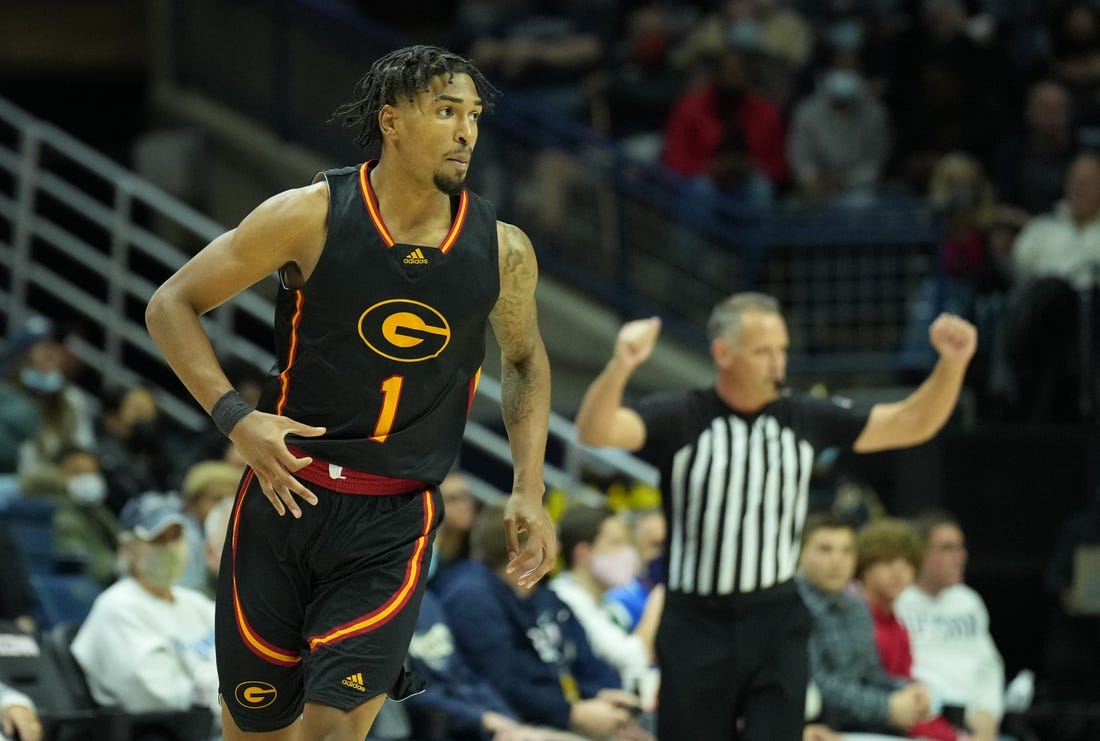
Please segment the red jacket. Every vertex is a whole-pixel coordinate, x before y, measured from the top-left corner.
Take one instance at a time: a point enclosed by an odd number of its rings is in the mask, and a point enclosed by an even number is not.
[[[674,171],[685,176],[694,176],[706,173],[722,142],[724,125],[717,110],[715,89],[710,85],[683,94],[673,107],[666,129],[662,162]],[[741,130],[748,154],[759,169],[775,184],[786,180],[788,170],[785,158],[785,129],[780,110],[774,103],[759,95],[748,93],[743,97],[736,111],[736,122]]]
[[[868,602],[873,621],[875,640],[885,669],[890,675],[911,679],[912,657],[908,632],[893,613],[883,613]],[[910,738],[925,738],[940,741],[957,741],[958,735],[957,730],[941,715],[926,721],[919,722],[908,731]]]

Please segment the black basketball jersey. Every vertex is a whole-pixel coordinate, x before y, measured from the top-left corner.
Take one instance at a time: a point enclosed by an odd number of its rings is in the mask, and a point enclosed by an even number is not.
[[[372,163],[324,172],[330,194],[327,236],[318,264],[300,291],[281,287],[276,303],[275,332],[278,375],[261,400],[261,409],[328,429],[322,438],[288,437],[288,443],[329,464],[381,476],[437,483],[447,474],[458,452],[484,355],[486,323],[500,292],[495,209],[486,201],[468,190],[452,198],[453,225],[440,246],[396,244],[382,220],[369,179]]]

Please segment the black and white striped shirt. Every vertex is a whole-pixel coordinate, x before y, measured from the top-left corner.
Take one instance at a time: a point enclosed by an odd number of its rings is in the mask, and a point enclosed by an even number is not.
[[[702,595],[727,595],[767,588],[790,580],[795,572],[802,528],[806,514],[810,475],[816,451],[826,447],[851,446],[864,428],[869,410],[855,410],[847,400],[817,398],[802,394],[785,394],[755,415],[744,415],[727,406],[712,389],[651,395],[635,406],[646,425],[646,443],[638,455],[659,467],[664,511],[669,524],[665,558],[668,587],[671,591]]]

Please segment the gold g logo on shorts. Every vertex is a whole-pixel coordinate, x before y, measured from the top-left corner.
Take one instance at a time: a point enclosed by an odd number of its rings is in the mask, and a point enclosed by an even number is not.
[[[237,685],[234,694],[237,703],[246,708],[255,709],[263,708],[274,702],[277,696],[277,689],[270,683],[258,681],[246,681]]]
[[[418,362],[438,356],[448,344],[451,336],[450,325],[441,313],[427,304],[407,299],[391,299],[374,304],[359,317],[359,334],[367,346],[383,357],[400,362]]]

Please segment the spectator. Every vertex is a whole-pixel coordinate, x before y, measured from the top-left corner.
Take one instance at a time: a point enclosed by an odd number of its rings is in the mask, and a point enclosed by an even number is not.
[[[75,447],[70,447],[61,451],[57,458],[57,466],[64,479],[64,489],[53,518],[54,548],[58,555],[74,558],[86,562],[85,571],[105,588],[114,582],[117,575],[117,551],[119,543],[119,526],[117,518],[106,506],[107,484],[100,468],[98,459],[91,450]]]
[[[823,718],[829,727],[841,731],[883,733],[910,730],[919,722],[930,718],[930,696],[925,686],[888,675],[877,652],[871,618],[866,603],[850,586],[856,569],[856,535],[851,525],[828,514],[817,514],[807,519],[804,529],[797,584],[814,622],[810,640],[811,675],[822,696]]]
[[[488,77],[504,85],[520,99],[532,105],[546,106],[574,120],[588,122],[588,113],[581,83],[585,75],[596,70],[603,61],[614,32],[613,17],[603,3],[586,3],[575,0],[552,2],[548,0],[520,0],[512,3],[494,3],[492,9],[482,3],[478,14],[460,11],[453,47],[468,54]]]
[[[884,517],[872,521],[860,529],[857,539],[857,576],[872,617],[875,642],[886,672],[894,677],[911,681],[912,657],[908,632],[894,613],[894,603],[903,590],[912,584],[921,562],[922,550],[920,539],[911,526],[903,520]],[[919,722],[909,730],[909,737],[944,741],[957,741],[959,733],[941,714],[928,720]],[[980,741],[996,741],[982,737]]]
[[[101,396],[103,406],[99,421],[98,456],[108,483],[108,506],[117,514],[127,501],[147,491],[164,491],[174,488],[176,482],[171,480],[173,465],[167,455],[167,433],[155,398],[150,390],[140,385],[127,388],[113,387],[105,389]]]
[[[1011,234],[1005,232],[1026,221],[1026,214],[997,204],[993,188],[978,160],[965,152],[957,151],[946,154],[937,161],[929,183],[928,202],[935,210],[941,222],[936,271],[925,277],[910,304],[909,321],[903,344],[904,363],[913,369],[932,366],[935,357],[925,348],[924,329],[928,321],[940,311],[950,311],[972,319],[990,340],[979,347],[971,378],[978,379],[978,393],[985,393],[984,382],[993,380],[992,359],[1003,360],[1001,355],[990,350],[1000,343],[1006,290],[1011,272]]]
[[[450,579],[442,586],[439,597],[448,616],[457,647],[472,669],[492,685],[525,723],[572,731],[593,738],[615,737],[639,732],[630,711],[638,706],[638,697],[618,689],[619,679],[614,669],[593,654],[582,627],[570,610],[552,591],[537,584],[529,590],[518,586],[516,574],[508,574],[505,569],[508,559],[505,541],[498,532],[503,510],[503,503],[487,506],[477,517],[472,535],[472,559],[456,566]]]
[[[1009,255],[994,254],[990,248],[990,233],[999,214],[996,194],[980,162],[966,152],[954,151],[946,154],[936,162],[930,179],[928,199],[944,218],[944,228],[938,251],[941,275],[969,296],[958,312],[973,318],[972,303],[976,294],[1003,288],[1007,279]]]
[[[1078,299],[1093,292],[1100,277],[1100,156],[1089,151],[1075,156],[1065,183],[1065,199],[1052,214],[1036,217],[1018,235],[1012,250],[1015,287],[1008,309],[1005,352],[1017,375],[1017,388],[1024,417],[1031,420],[1075,420],[1084,412],[1078,405],[1082,379],[1080,366],[1082,359],[1077,351],[1081,332],[1088,330],[1080,323]]]
[[[409,648],[409,657],[412,668],[429,682],[427,690],[404,701],[414,728],[414,736],[429,741],[465,741],[491,738],[495,741],[552,741],[576,739],[573,735],[521,724],[501,694],[490,683],[473,671],[457,649],[441,601],[428,589],[422,601],[415,632]]]
[[[995,48],[971,36],[966,7],[961,0],[924,0],[920,5],[919,19],[898,57],[901,64],[889,107],[897,130],[897,160],[902,178],[919,193],[924,191],[936,161],[947,152],[961,150],[971,153],[986,165],[990,161],[1001,123],[1005,118],[1004,86],[992,84],[1001,63]]]
[[[656,162],[660,155],[662,132],[672,106],[683,88],[684,74],[668,60],[673,31],[668,9],[656,6],[644,6],[629,12],[625,37],[614,52],[607,69],[593,74],[587,79],[587,86],[592,97],[593,125],[621,143],[628,155],[645,162]]]
[[[224,498],[217,501],[207,514],[203,523],[204,537],[204,553],[206,565],[205,581],[200,591],[212,600],[216,598],[216,591],[225,541],[234,503],[233,498]]]
[[[647,509],[630,512],[630,519],[633,523],[632,533],[633,541],[639,557],[639,570],[634,579],[627,585],[610,589],[606,594],[605,603],[612,612],[616,622],[628,630],[634,630],[642,616],[651,590],[662,581],[661,565],[667,531],[667,525],[663,511],[659,509]]]
[[[737,51],[726,47],[711,63],[709,77],[702,85],[688,90],[675,103],[666,126],[662,162],[675,173],[694,180],[695,188],[705,196],[726,195],[752,205],[771,204],[775,189],[787,179],[787,165],[784,155],[784,127],[779,107],[751,90],[745,58]]]
[[[1050,50],[1049,69],[1054,78],[1063,84],[1070,93],[1077,124],[1084,129],[1082,133],[1091,147],[1100,144],[1100,29],[1100,11],[1090,0],[1072,0],[1057,6],[1052,13],[1049,26]]]
[[[1032,214],[1046,213],[1052,210],[1062,195],[1067,173],[1077,144],[1071,98],[1065,86],[1054,79],[1046,78],[1037,81],[1030,86],[1025,100],[1022,130],[1000,139],[996,163],[996,190],[1002,201]]]
[[[196,706],[209,707],[213,718],[219,717],[218,682],[214,651],[214,603],[198,592],[177,585],[187,561],[187,544],[183,534],[185,519],[178,498],[149,492],[127,503],[121,515],[121,553],[127,574],[98,597],[72,644],[72,652],[85,673],[93,698],[101,706],[121,708],[124,712],[181,711]]]
[[[435,588],[445,580],[452,567],[468,558],[470,553],[470,533],[479,509],[479,504],[470,491],[466,477],[458,471],[451,471],[441,483],[440,489],[444,505],[443,521],[437,531],[432,551],[433,570],[431,580]]]
[[[895,604],[895,611],[909,632],[913,657],[912,675],[946,704],[964,708],[965,723],[975,741],[995,741],[1002,715],[1005,684],[1003,661],[989,633],[989,616],[982,598],[963,582],[967,555],[963,532],[954,517],[942,512],[925,514],[917,520],[916,528],[923,544],[922,562],[915,584],[902,592]]]
[[[33,702],[25,695],[0,682],[0,738],[22,741],[39,741],[43,738],[42,727]]]
[[[812,26],[795,10],[776,0],[722,0],[712,4],[715,9],[693,27],[676,50],[677,63],[687,68],[706,57],[716,55],[732,40],[785,63],[795,70],[801,69],[809,60],[813,49],[814,33]]]
[[[617,669],[624,687],[635,688],[654,660],[654,641],[664,597],[663,586],[651,592],[641,619],[632,631],[616,623],[604,600],[609,589],[625,586],[637,576],[639,558],[625,521],[605,507],[575,506],[564,513],[559,524],[559,539],[565,569],[550,582],[550,588],[568,606],[582,626],[595,655]]]
[[[792,168],[799,195],[808,201],[834,200],[842,204],[867,205],[873,200],[889,153],[891,134],[887,113],[862,76],[855,54],[837,51],[828,67],[820,77],[814,94],[799,103],[795,110],[787,144],[787,156]]]
[[[6,346],[7,366],[7,388],[2,409],[10,442],[16,447],[1,455],[10,455],[11,450],[18,451],[14,470],[22,471],[53,461],[62,448],[72,445],[91,447],[96,443],[86,396],[65,376],[66,351],[56,336],[53,323],[42,316],[31,316]]]
[[[180,586],[202,590],[207,583],[207,571],[206,538],[204,527],[206,517],[218,502],[225,499],[232,500],[236,494],[244,469],[222,461],[211,460],[197,463],[189,468],[184,478],[180,493],[183,501],[183,508],[186,519],[184,530],[185,538],[188,544],[189,556],[187,566],[179,582]]]
[[[1064,185],[1064,199],[1052,214],[1038,217],[1028,224],[1018,237],[1013,251],[1016,280],[1021,283],[1045,277],[1057,277],[1080,289],[1091,287],[1100,268],[1100,155],[1090,152],[1082,152],[1074,158]]]
[[[508,3],[465,2],[458,12],[450,45],[475,61],[487,77],[506,88],[510,103],[517,103],[517,110],[541,118],[590,125],[591,115],[584,80],[604,64],[615,29],[613,9],[610,3],[593,3],[580,0],[517,0]],[[504,162],[497,143],[487,137],[478,146],[489,151],[485,165],[493,164],[487,178],[494,184],[484,189],[502,210],[512,198],[535,238],[556,236],[571,218],[570,202],[580,184],[585,182],[586,172],[560,150],[547,147],[534,151],[529,178],[517,188],[514,162]]]

